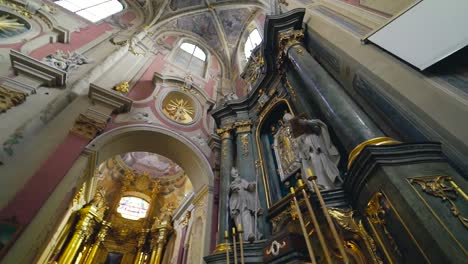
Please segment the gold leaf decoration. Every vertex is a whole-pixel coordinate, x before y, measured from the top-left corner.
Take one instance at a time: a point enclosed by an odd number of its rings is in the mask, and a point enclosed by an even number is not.
[[[18,32],[23,30],[27,27],[26,26],[18,21],[18,18],[14,18],[14,17],[8,14],[3,14],[5,15],[0,15],[0,36],[3,36],[7,37],[13,35]]]
[[[195,109],[192,101],[189,97],[184,94],[176,92],[173,92],[166,97],[163,103],[163,113],[169,118],[176,122],[183,124],[189,124],[194,120],[195,116]]]

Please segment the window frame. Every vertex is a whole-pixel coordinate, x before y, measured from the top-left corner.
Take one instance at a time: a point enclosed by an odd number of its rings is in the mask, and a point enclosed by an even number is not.
[[[103,0],[101,3],[87,6],[86,8],[82,8],[74,11],[57,3],[58,2],[62,1],[66,1],[72,3],[77,0],[53,0],[53,3],[61,8],[62,8],[84,19],[89,22],[97,24],[110,17],[118,14],[125,10],[127,6],[125,2],[121,0]],[[102,17],[95,21],[91,20],[80,14],[78,14],[78,12],[85,11],[89,9],[109,2],[118,2],[122,7],[120,10],[114,13],[109,14],[104,17]]]
[[[175,50],[172,60],[174,64],[180,67],[182,67],[189,73],[202,78],[205,78],[207,71],[209,60],[209,52],[194,41],[182,38],[179,42],[176,49]],[[195,55],[197,48],[204,53],[205,57],[205,59],[203,62],[203,67],[200,76],[197,71],[197,73],[190,71],[190,65],[192,64],[193,58],[194,57],[195,57],[200,60],[202,60],[200,58]],[[180,57],[180,52],[184,52],[190,54],[190,56],[189,61],[187,65],[182,65],[177,61],[179,55]],[[190,53],[181,47],[181,46],[186,43],[194,46],[194,50]]]
[[[251,30],[250,30],[244,43],[244,51],[243,49],[244,56],[247,61],[250,59],[251,55],[251,51],[255,50],[263,41],[263,39],[258,28],[259,27],[255,27]],[[257,45],[253,46],[254,42],[252,42],[252,35],[253,35],[255,31],[256,31],[260,39],[260,41]],[[251,48],[250,53],[248,57],[246,47],[248,42],[250,42],[250,45],[252,46],[252,50]]]

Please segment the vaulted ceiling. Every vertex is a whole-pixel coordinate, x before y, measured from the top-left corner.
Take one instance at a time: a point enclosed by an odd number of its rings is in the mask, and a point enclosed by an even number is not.
[[[251,21],[261,14],[269,13],[269,0],[153,0],[153,6],[157,11],[154,12],[154,17],[151,23],[151,29],[155,31],[168,30],[177,30],[185,32],[191,32],[204,40],[206,45],[213,49],[225,63],[229,67],[232,63],[239,45],[242,34]]]

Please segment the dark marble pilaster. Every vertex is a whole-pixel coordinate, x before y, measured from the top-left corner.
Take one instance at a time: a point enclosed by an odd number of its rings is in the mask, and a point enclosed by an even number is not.
[[[364,149],[355,161],[345,182],[345,188],[350,196],[353,207],[362,213],[368,226],[372,224],[372,236],[378,237],[377,246],[383,250],[385,262],[404,263],[462,263],[466,262],[468,239],[468,208],[466,191],[468,187],[467,181],[448,163],[446,158],[443,154],[439,143],[425,142],[427,143],[409,143],[387,146],[369,146]]]
[[[221,140],[221,153],[219,193],[219,203],[218,232],[218,236],[217,240],[218,244],[223,243],[224,239],[224,231],[229,229],[229,212],[228,207],[229,197],[229,187],[231,179],[230,174],[231,169],[234,165],[234,155],[233,136],[229,128],[224,130],[220,131]]]

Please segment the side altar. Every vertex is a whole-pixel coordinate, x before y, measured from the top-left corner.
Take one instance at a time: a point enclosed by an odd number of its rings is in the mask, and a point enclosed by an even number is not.
[[[296,9],[284,14],[266,17],[263,43],[255,50],[242,75],[253,87],[246,98],[228,100],[211,112],[216,121],[221,142],[217,247],[213,253],[205,257],[206,263],[465,263],[468,243],[468,224],[467,181],[451,165],[442,152],[441,144],[437,142],[403,142],[373,120],[327,71],[306,49],[307,34],[302,28],[305,9]],[[232,187],[234,181],[246,182],[245,188],[253,198],[244,198],[247,210],[239,210],[232,203],[238,189]],[[249,228],[249,235],[242,234],[244,226]]]

